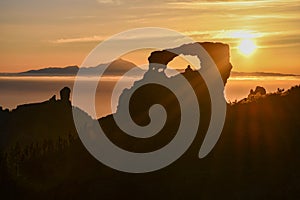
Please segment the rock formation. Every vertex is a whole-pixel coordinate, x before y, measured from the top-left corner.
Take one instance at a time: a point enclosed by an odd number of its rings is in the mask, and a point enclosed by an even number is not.
[[[121,131],[114,132],[116,136],[109,139],[121,138],[127,146],[122,146],[122,148],[132,151],[152,150],[160,148],[162,143],[166,144],[175,136],[176,131],[180,124],[181,114],[181,106],[173,92],[166,87],[156,83],[164,83],[167,85],[174,85],[178,91],[184,91],[188,89],[181,85],[179,74],[169,78],[164,73],[168,63],[180,54],[186,55],[199,56],[198,52],[199,44],[205,49],[215,63],[221,75],[224,84],[226,84],[231,72],[232,66],[230,62],[229,47],[227,44],[217,43],[206,43],[196,43],[186,44],[176,48],[152,52],[148,59],[149,63],[149,69],[144,75],[143,79],[135,82],[132,88],[124,90],[120,97],[116,115],[126,116],[122,114],[129,108],[130,116],[137,125],[144,126],[149,124],[151,120],[149,116],[149,110],[152,105],[159,104],[163,106],[167,114],[166,123],[162,130],[156,135],[146,140],[134,138]],[[198,71],[194,71],[188,66],[184,73],[182,74],[192,87],[196,95],[200,112],[201,119],[198,134],[201,139],[209,125],[211,113],[211,105],[210,96],[205,81]],[[201,66],[200,70],[205,70],[211,67],[205,62],[201,62]],[[191,109],[187,107],[183,110]],[[152,82],[152,84],[147,83]],[[155,147],[153,148],[153,143]]]
[[[70,88],[66,87],[65,87],[60,91],[60,95],[61,101],[66,103],[70,102],[69,99],[70,99],[70,95],[71,91]]]
[[[41,141],[45,138],[54,140],[58,138],[59,136],[62,137],[66,136],[71,133],[76,133],[72,116],[72,108],[70,100],[69,101],[71,88],[65,87],[60,91],[60,99],[57,101],[55,95],[48,100],[40,103],[34,103],[22,105],[17,106],[17,108],[9,112],[8,110],[4,111],[0,110],[0,132],[2,135],[2,140],[0,143],[0,149],[4,146],[9,146],[17,141],[22,142],[22,144],[31,144],[32,142]]]
[[[148,59],[149,63],[149,71],[153,71],[157,72],[161,69],[163,69],[159,72],[163,72],[167,66],[168,63],[181,54],[188,55],[198,55],[198,46],[200,45],[203,47],[213,60],[218,68],[225,84],[228,78],[229,78],[232,67],[230,60],[230,52],[229,45],[221,43],[203,42],[198,43],[184,44],[184,45],[172,49],[168,49],[160,51],[156,51],[152,52]],[[208,67],[212,66],[205,66],[205,62],[200,68]],[[201,62],[201,58],[200,59]]]

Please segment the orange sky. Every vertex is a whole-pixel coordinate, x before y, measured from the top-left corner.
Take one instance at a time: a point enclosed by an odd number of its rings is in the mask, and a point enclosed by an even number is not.
[[[258,71],[291,73],[300,74],[299,50],[300,44],[300,23],[299,19],[300,1],[296,0],[287,1],[273,0],[227,1],[217,1],[169,0],[165,1],[157,0],[150,1],[128,0],[54,0],[50,1],[32,0],[23,1],[11,0],[0,0],[0,72],[17,72],[32,69],[53,66],[80,65],[91,50],[98,44],[112,35],[128,29],[153,26],[174,29],[187,35],[198,41],[218,41],[230,44],[231,48],[231,60],[235,71]],[[258,47],[251,55],[245,56],[236,48],[243,39],[251,39]]]

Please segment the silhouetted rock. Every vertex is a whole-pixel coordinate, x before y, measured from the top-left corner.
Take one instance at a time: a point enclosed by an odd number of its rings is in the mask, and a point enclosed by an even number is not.
[[[48,139],[52,140],[56,140],[60,137],[66,137],[70,134],[77,135],[76,129],[75,129],[73,121],[72,110],[71,102],[69,101],[70,95],[70,88],[66,87],[60,91],[61,100],[56,100],[55,94],[49,100],[39,103],[35,103],[20,105],[15,109],[10,112],[0,111],[1,122],[5,121],[5,124],[0,123],[0,130],[2,138],[1,141],[0,149],[4,147],[9,148],[17,142],[24,145],[28,145],[32,143],[39,142]]]
[[[149,70],[155,71],[156,72],[163,72],[166,68],[167,64],[174,58],[178,55],[170,51],[166,50],[161,50],[163,51],[156,51],[152,52],[150,56],[148,57],[149,65]],[[161,68],[161,71],[160,70]]]
[[[266,92],[265,88],[261,87],[262,86],[257,86],[255,90],[253,91],[251,88],[249,96],[250,95],[265,95],[266,93]]]
[[[249,94],[247,98],[242,99],[242,100],[238,102],[241,103],[248,103],[254,101],[255,101],[261,98],[265,98],[267,94],[266,89],[260,86],[257,86],[255,90],[251,89]]]
[[[51,103],[56,102],[56,95],[54,95],[49,99],[49,103],[50,101]]]
[[[69,89],[71,88],[65,87],[60,91],[60,98],[62,102],[69,102],[71,90]]]
[[[211,115],[210,104],[210,96],[205,82],[199,71],[194,71],[189,67],[180,75],[176,75],[170,78],[165,75],[164,71],[170,61],[181,54],[186,55],[194,55],[198,56],[199,44],[207,51],[214,61],[221,74],[224,83],[225,85],[229,77],[232,66],[230,63],[229,49],[228,45],[219,43],[191,43],[170,49],[152,52],[148,59],[149,61],[149,69],[144,75],[143,79],[136,81],[131,88],[124,90],[120,96],[116,114],[120,118],[124,118],[127,108],[130,112],[130,116],[134,122],[141,126],[150,124],[149,110],[152,105],[159,104],[163,106],[167,113],[167,119],[164,127],[158,134],[150,138],[145,139],[135,138],[123,132],[117,128],[118,131],[111,132],[107,126],[107,136],[117,144],[119,139],[123,141],[123,148],[136,152],[142,152],[148,150],[158,149],[170,141],[175,135],[180,124],[181,114],[180,109],[188,110],[190,107],[182,108],[173,92],[161,85],[179,85],[175,89],[179,94],[190,89],[181,82],[181,75],[183,75],[194,91],[196,95],[200,112],[201,119],[197,136],[197,141],[201,142],[208,127]],[[202,62],[200,70],[204,71],[211,67],[208,63]],[[111,118],[110,123],[117,127]],[[198,150],[193,148],[194,156]],[[154,83],[143,86],[144,84],[149,82]],[[127,103],[129,101],[129,108]]]
[[[194,70],[192,70],[190,65],[189,64],[185,70],[185,73],[189,73],[193,71]]]
[[[160,51],[156,51],[152,52],[148,59],[149,63],[149,71],[153,70],[157,72],[160,68],[162,73],[166,69],[167,64],[180,54],[188,55],[197,56],[198,45],[201,45],[207,52],[213,60],[218,68],[225,84],[228,78],[229,78],[232,67],[230,60],[230,54],[229,45],[221,43],[202,42],[186,44],[172,49],[168,49]],[[200,67],[212,67],[205,64]],[[201,69],[204,70],[206,69]]]
[[[28,199],[64,199],[68,197],[75,199],[87,198],[88,190],[88,198],[117,199],[121,198],[128,199],[178,199],[202,197],[206,199],[218,199],[222,198],[231,199],[298,199],[300,183],[299,179],[300,155],[299,145],[300,139],[299,131],[300,127],[299,119],[300,105],[300,86],[296,86],[281,94],[269,94],[255,102],[239,103],[228,106],[226,122],[221,137],[211,153],[205,159],[199,159],[194,151],[189,150],[173,164],[156,172],[143,174],[131,174],[118,172],[103,165],[91,156],[82,144],[78,137],[63,137],[62,126],[73,127],[63,118],[58,119],[65,122],[61,124],[51,122],[61,115],[65,115],[65,109],[61,109],[58,113],[47,120],[38,121],[25,119],[27,123],[41,122],[47,128],[42,131],[38,129],[30,129],[37,132],[33,145],[28,144],[16,143],[8,153],[1,158],[6,162],[0,162],[0,188],[1,194],[10,197]],[[102,127],[110,135],[118,146],[130,148],[126,143],[128,139],[123,136],[119,137],[120,131],[113,122],[112,117],[106,117],[99,120]],[[47,131],[60,131],[51,133],[61,137],[54,140],[39,140],[40,135],[48,134]],[[34,127],[33,123],[28,127],[17,122],[18,131],[24,133],[23,128]],[[171,140],[165,131],[165,135],[160,135],[162,143]],[[192,149],[199,150],[200,142],[196,140],[192,145]],[[157,144],[148,143],[144,150],[149,150],[150,146],[158,148]],[[45,110],[40,109],[40,116],[45,116]],[[130,149],[142,150],[143,141],[139,148],[135,147]],[[156,91],[165,92],[163,88],[158,87]],[[2,164],[8,162],[8,169]],[[56,129],[48,129],[52,126],[56,126]],[[50,139],[50,134],[44,139]],[[19,142],[25,141],[22,137]],[[177,131],[175,127],[172,131]]]

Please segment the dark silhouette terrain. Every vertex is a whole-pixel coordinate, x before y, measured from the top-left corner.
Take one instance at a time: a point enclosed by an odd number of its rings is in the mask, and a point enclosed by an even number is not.
[[[103,165],[90,155],[81,142],[77,134],[73,123],[71,102],[69,100],[70,89],[64,88],[61,92],[61,96],[59,100],[54,97],[45,102],[19,106],[16,110],[10,111],[0,109],[1,156],[0,161],[1,170],[0,181],[1,194],[11,199],[30,199],[34,198],[55,199],[188,199],[300,199],[300,181],[300,146],[300,122],[299,118],[300,108],[300,86],[296,86],[284,92],[279,89],[277,93],[268,94],[260,87],[253,91],[242,101],[227,105],[227,114],[224,129],[218,142],[210,154],[202,159],[198,159],[198,152],[209,124],[210,114],[210,100],[207,88],[199,73],[187,68],[182,75],[189,81],[195,92],[198,100],[201,114],[201,119],[197,136],[191,146],[185,154],[171,165],[158,171],[144,174],[131,174],[117,171]],[[112,115],[99,119],[99,123],[112,142],[125,149],[136,152],[147,152],[160,148],[172,140],[178,128],[180,113],[178,102],[173,93],[166,88],[155,84],[149,84],[138,89],[130,99],[130,113],[134,121],[141,126],[149,123],[149,117],[147,113],[151,105],[158,103],[164,106],[168,115],[164,128],[156,135],[147,139],[140,139],[134,138],[122,132],[115,123]],[[218,43],[204,43],[203,46],[215,61],[225,84],[229,76],[232,67],[229,60],[229,46]],[[152,53],[149,59],[149,63],[160,63],[165,65],[176,56],[163,50]],[[166,80],[176,84],[176,76],[169,78],[155,68],[150,68],[143,79],[153,77]],[[120,99],[118,110],[122,108],[122,103],[128,91],[124,91]],[[74,108],[88,119],[90,117],[79,109]],[[152,60],[154,54],[162,59]],[[139,80],[131,89],[139,85]]]

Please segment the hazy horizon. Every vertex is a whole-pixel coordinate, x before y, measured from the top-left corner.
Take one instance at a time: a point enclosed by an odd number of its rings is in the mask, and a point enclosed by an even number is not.
[[[33,67],[29,67],[27,70],[23,71],[10,72],[4,71],[0,71],[0,77],[2,74],[2,76],[6,74],[16,74],[26,72],[33,70],[38,70],[52,68],[58,68],[62,69],[68,67],[88,68],[97,67],[95,66],[90,66],[72,65],[66,65],[64,66],[46,66],[38,68]],[[300,76],[300,72],[299,74],[295,73],[286,73],[282,71],[271,71],[273,70],[267,71],[241,71],[235,70],[235,66],[232,71],[234,73],[267,73],[274,74],[274,76],[287,75],[291,75]],[[186,62],[181,61],[178,61],[179,59],[174,62],[174,61],[171,62],[171,66],[167,65],[168,69],[184,70],[184,68],[174,67],[174,65],[178,65],[179,62],[181,64]],[[145,68],[145,64],[144,64],[141,66],[137,65],[137,64],[130,60],[127,60],[123,58],[120,59],[133,63],[137,67],[144,70],[148,70]],[[96,66],[102,65],[106,65],[108,63],[100,63]],[[243,74],[238,74],[238,76],[243,76]],[[50,76],[52,75],[50,74],[48,75]],[[54,75],[52,76],[57,76],[55,75]],[[246,75],[244,76],[249,76],[247,75]],[[45,74],[46,75],[47,77],[47,74]]]
[[[0,76],[0,92],[2,95],[0,101],[0,105],[5,109],[7,108],[11,110],[15,108],[19,105],[31,103],[43,102],[49,99],[54,95],[59,99],[59,90],[66,86],[72,90],[75,76]],[[287,90],[296,85],[300,85],[300,76],[235,76],[230,76],[225,87],[224,95],[227,102],[232,102],[246,98],[250,91],[250,89],[255,89],[256,86],[261,86],[267,89],[267,93],[276,92],[278,88]],[[114,99],[114,102],[111,102],[111,96],[110,92],[113,90],[114,84],[121,78],[118,76],[107,76],[101,78],[103,79],[100,83],[101,87],[97,89],[95,101],[97,102],[101,97],[101,105],[96,105],[98,117],[102,117],[113,112],[110,107],[112,103],[114,110],[116,107],[118,98]],[[119,89],[119,94],[125,87],[130,88],[134,81],[142,79],[142,73],[140,76],[130,77],[125,77],[121,85],[121,89]],[[98,79],[98,77],[93,77],[85,77],[80,80],[84,81],[94,81]]]

